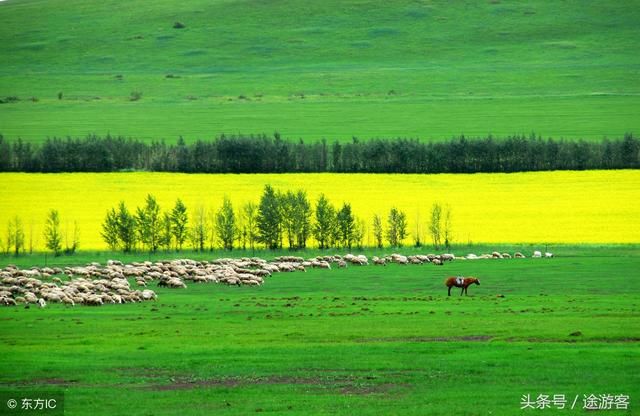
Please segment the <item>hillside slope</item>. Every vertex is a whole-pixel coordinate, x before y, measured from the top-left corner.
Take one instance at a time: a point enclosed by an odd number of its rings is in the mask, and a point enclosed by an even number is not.
[[[640,26],[640,2],[510,2],[495,0],[488,2],[400,1],[337,1],[309,2],[298,0],[256,1],[180,1],[10,0],[0,3],[0,97],[18,97],[18,101],[0,105],[0,133],[11,139],[18,137],[38,141],[51,136],[113,133],[143,138],[206,138],[222,133],[271,133],[276,130],[292,138],[404,136],[438,138],[461,134],[476,135],[538,132],[545,136],[594,138],[621,136],[627,131],[639,131],[640,87]],[[186,27],[175,29],[174,22],[180,22]]]

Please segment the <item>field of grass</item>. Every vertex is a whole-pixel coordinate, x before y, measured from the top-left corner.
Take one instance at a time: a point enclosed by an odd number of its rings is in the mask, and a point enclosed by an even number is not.
[[[640,229],[640,170],[621,171],[543,172],[533,173],[450,175],[298,174],[224,175],[153,173],[105,173],[43,174],[1,173],[0,181],[5,191],[0,199],[0,224],[3,233],[9,219],[20,215],[28,235],[33,230],[36,249],[44,249],[42,234],[47,213],[51,209],[59,209],[64,229],[67,220],[72,231],[74,221],[79,221],[81,249],[107,248],[100,236],[101,226],[108,209],[125,200],[130,209],[142,204],[147,194],[155,195],[163,210],[171,208],[179,196],[192,211],[199,205],[217,211],[225,194],[232,200],[236,209],[248,201],[258,202],[266,183],[280,190],[305,189],[314,205],[320,193],[325,193],[334,205],[351,202],[355,215],[364,219],[370,231],[373,215],[377,213],[386,219],[390,208],[395,206],[407,212],[410,234],[415,235],[419,218],[422,240],[427,241],[427,223],[432,204],[437,201],[451,206],[454,241],[458,243],[478,242],[601,243],[639,243]],[[365,245],[374,246],[373,237],[368,235]]]
[[[0,2],[0,98],[18,96],[18,103],[0,104],[0,133],[11,139],[43,140],[48,136],[83,136],[88,133],[125,135],[146,139],[209,138],[222,133],[282,133],[283,137],[308,139],[395,136],[446,138],[456,135],[481,136],[537,132],[545,136],[596,139],[640,131],[637,114],[640,107],[640,61],[638,49],[640,9],[638,1],[549,3],[541,0],[518,3],[505,1],[461,2],[400,0],[392,2],[331,0],[311,3],[301,0],[259,1],[152,1],[11,0]],[[143,93],[139,101],[128,100],[133,91]],[[184,29],[171,28],[176,20],[186,24]]]
[[[1,308],[0,356],[0,387],[4,390],[46,389],[65,392],[67,414],[249,414],[260,412],[279,414],[307,414],[506,415],[519,414],[522,394],[565,394],[569,405],[578,394],[576,410],[544,410],[544,414],[582,414],[583,394],[629,394],[631,408],[614,414],[637,414],[640,380],[640,323],[638,286],[628,282],[639,279],[639,253],[602,248],[596,255],[590,250],[552,259],[453,262],[442,267],[424,266],[352,267],[344,269],[273,275],[262,287],[234,287],[192,284],[185,290],[156,289],[160,298],[154,303],[68,308],[53,304],[45,309]],[[482,285],[469,288],[469,297],[446,296],[443,277],[460,274],[479,276]]]
[[[202,252],[186,249],[179,251],[166,251],[160,250],[155,253],[141,251],[125,253],[119,251],[99,250],[80,250],[72,255],[63,255],[55,257],[49,252],[40,251],[16,257],[12,254],[0,254],[0,268],[12,265],[22,268],[29,268],[34,265],[54,267],[62,267],[88,264],[94,262],[105,264],[111,259],[117,259],[126,263],[141,261],[157,261],[179,259],[209,260],[213,258],[239,257],[258,257],[266,259],[271,259],[280,256],[298,255],[307,258],[311,257],[342,253],[344,249],[333,249],[323,250],[316,248],[310,248],[292,253],[289,249],[271,250],[262,248],[248,249],[242,250],[237,248],[230,252],[222,249],[206,250]],[[564,257],[640,257],[640,244],[542,244],[538,243],[492,244],[484,244],[453,244],[450,251],[458,256],[465,256],[470,253],[478,255],[495,251],[511,253],[521,252],[529,256],[536,250],[552,252],[555,256]],[[408,256],[436,252],[430,244],[422,247],[407,246],[398,248],[355,248],[351,250],[355,254],[363,254],[382,257],[389,255],[393,252],[399,252]]]

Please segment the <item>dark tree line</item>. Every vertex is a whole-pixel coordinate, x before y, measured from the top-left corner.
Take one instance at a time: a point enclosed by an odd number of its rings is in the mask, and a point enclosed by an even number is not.
[[[264,135],[252,136],[223,136],[207,141],[201,140],[188,144],[181,138],[174,144],[157,141],[149,143],[130,138],[92,135],[82,139],[50,138],[38,145],[20,140],[10,142],[0,137],[0,171],[41,172],[106,172],[132,170],[196,173],[269,173],[300,172],[392,173],[457,173],[640,168],[640,140],[629,133],[621,139],[596,141],[543,139],[535,136],[514,136],[498,139],[492,137],[469,139],[463,136],[445,141],[423,141],[405,138],[360,140],[353,138],[351,142],[343,143],[336,141],[329,143],[324,139],[312,142],[285,140],[277,133],[272,137]]]

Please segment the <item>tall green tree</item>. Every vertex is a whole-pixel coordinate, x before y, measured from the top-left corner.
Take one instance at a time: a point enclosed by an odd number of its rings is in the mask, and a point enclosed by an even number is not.
[[[387,239],[390,245],[394,247],[399,247],[402,245],[402,241],[407,237],[407,229],[406,214],[394,207],[390,211],[388,218]]]
[[[182,250],[183,245],[188,236],[188,220],[187,209],[181,199],[177,199],[175,205],[170,214],[171,231],[178,250]]]
[[[422,232],[420,219],[419,210],[416,214],[416,220],[415,225],[416,225],[414,237],[414,246],[417,247],[421,247],[422,245],[422,240],[421,235],[422,237]]]
[[[209,229],[208,226],[206,209],[201,204],[193,210],[191,224],[190,233],[189,233],[191,244],[194,250],[204,251]]]
[[[140,208],[137,208],[136,219],[140,241],[152,252],[156,252],[160,244],[160,241],[163,228],[160,211],[160,208],[155,197],[149,194],[146,198],[144,207]]]
[[[354,234],[354,242],[360,250],[364,247],[364,241],[366,233],[366,223],[364,219],[356,219],[355,223]]]
[[[452,228],[451,207],[447,204],[444,209],[444,216],[443,235],[445,248],[449,251],[451,247],[451,243],[453,242],[453,238],[452,234],[453,234]]]
[[[334,234],[335,224],[335,209],[331,204],[324,194],[321,194],[317,202],[315,212],[315,223],[313,226],[313,234],[321,249],[330,247],[332,236]]]
[[[170,212],[164,212],[161,217],[162,231],[160,237],[159,245],[164,248],[165,251],[170,251],[174,237],[172,226],[172,220]]]
[[[429,227],[429,232],[431,236],[433,244],[435,250],[439,250],[441,245],[442,237],[442,206],[437,202],[433,204],[431,211],[431,215]]]
[[[290,249],[301,249],[306,247],[306,243],[311,232],[311,207],[304,190],[298,190],[297,192],[289,191],[285,194],[280,195],[283,229],[287,237]]]
[[[25,234],[23,224],[21,219],[17,215],[11,219],[9,223],[8,232],[9,238],[7,239],[9,247],[13,247],[13,251],[15,256],[19,256],[21,252],[24,252],[25,242]]]
[[[258,238],[257,219],[258,212],[258,208],[256,204],[252,202],[248,202],[242,207],[243,217],[243,223],[246,228],[246,233],[249,244],[249,247],[253,250],[255,246],[256,239]]]
[[[353,244],[354,240],[355,229],[356,225],[354,217],[352,213],[350,204],[344,202],[343,205],[336,215],[337,222],[338,236],[339,242],[341,246],[346,248],[351,249]]]
[[[277,195],[281,212],[282,229],[287,238],[289,249],[296,249],[295,239],[296,235],[296,213],[297,207],[295,194],[291,191],[287,191],[286,193],[278,193]]]
[[[383,230],[382,221],[379,215],[375,214],[373,218],[373,234],[376,245],[379,249],[383,247]]]
[[[112,209],[108,210],[104,221],[102,225],[102,229],[101,234],[103,241],[108,245],[110,250],[114,251],[118,249],[119,243],[119,237],[118,232],[119,228],[118,223],[118,215],[116,212],[115,208],[110,208]]]
[[[62,250],[62,236],[60,230],[60,218],[58,210],[52,209],[48,213],[45,225],[44,235],[46,248],[50,250],[54,253],[54,256],[59,256]]]
[[[307,242],[311,233],[311,222],[312,208],[305,191],[299,190],[295,196],[295,206],[294,219],[295,217],[294,227],[296,235],[296,244],[297,248],[302,249],[306,248]]]
[[[117,215],[117,230],[118,240],[124,252],[130,252],[134,250],[137,242],[136,219],[134,215],[130,212],[123,201],[121,201],[118,208]]]
[[[225,196],[221,207],[216,214],[215,219],[215,228],[218,239],[224,250],[233,250],[233,245],[237,235],[237,229],[235,215],[232,204],[229,198]]]
[[[270,185],[266,185],[259,204],[258,213],[256,222],[258,231],[258,241],[264,244],[268,249],[276,249],[281,247],[282,243],[282,213],[279,199],[275,191]]]

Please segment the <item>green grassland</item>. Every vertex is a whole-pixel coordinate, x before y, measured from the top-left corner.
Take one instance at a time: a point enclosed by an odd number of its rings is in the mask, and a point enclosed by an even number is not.
[[[150,1],[10,0],[0,3],[0,98],[18,96],[21,101],[0,105],[0,133],[10,139],[43,140],[48,136],[83,136],[90,133],[173,140],[182,134],[187,141],[228,133],[280,133],[292,139],[395,137],[447,138],[459,134],[474,136],[540,133],[544,136],[598,139],[640,130],[638,115],[640,105],[639,2],[516,2],[495,0],[486,2],[402,1],[335,1],[309,2],[298,0],[260,1]],[[128,101],[133,91],[142,92],[140,101]],[[187,25],[183,30],[172,27],[176,20]]]
[[[192,284],[185,290],[156,289],[160,298],[155,302],[97,307],[0,308],[0,388],[24,390],[36,388],[65,391],[67,414],[252,414],[258,412],[277,414],[303,414],[504,415],[519,414],[522,394],[566,394],[569,404],[579,395],[576,410],[544,410],[544,414],[581,414],[583,394],[630,394],[631,408],[614,414],[637,414],[640,380],[640,325],[639,302],[637,249],[618,247],[559,248],[563,256],[551,259],[455,261],[442,267],[422,266],[354,267],[272,275],[262,287],[235,287]],[[479,276],[482,285],[470,287],[468,297],[446,296],[443,277],[460,274]]]

